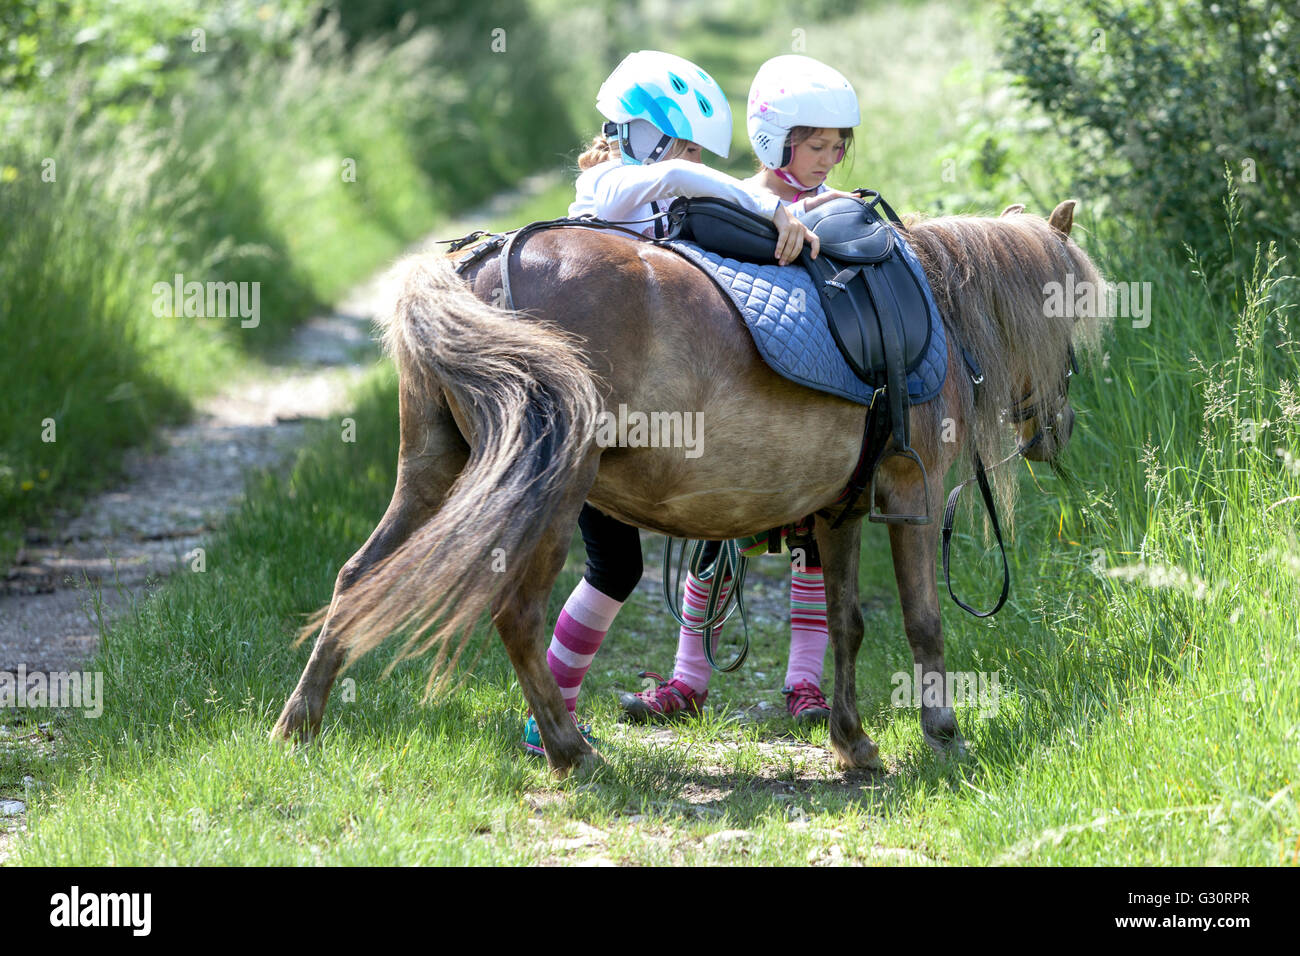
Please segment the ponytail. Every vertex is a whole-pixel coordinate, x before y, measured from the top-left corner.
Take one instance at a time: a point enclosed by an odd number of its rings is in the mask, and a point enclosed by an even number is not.
[[[608,137],[602,133],[594,137],[585,151],[579,156],[578,163],[579,169],[584,171],[599,164],[621,155],[617,139]]]

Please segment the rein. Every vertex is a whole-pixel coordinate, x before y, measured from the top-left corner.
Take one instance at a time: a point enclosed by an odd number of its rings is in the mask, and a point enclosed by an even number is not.
[[[730,672],[737,670],[746,660],[750,647],[743,593],[749,560],[741,553],[736,540],[721,541],[717,556],[706,561],[704,554],[709,542],[699,540],[692,542],[666,537],[662,580],[665,603],[675,620],[683,627],[702,633],[704,656],[715,671]],[[675,596],[682,592],[682,569],[709,585],[703,621],[698,625],[687,622]],[[745,633],[741,647],[724,666],[716,662],[714,629],[726,622],[738,609]],[[674,540],[677,544],[676,575],[672,574]],[[726,598],[722,598],[722,591],[730,579],[732,587]],[[689,561],[686,557],[687,544],[692,544]]]
[[[960,608],[979,618],[989,618],[1001,609],[1009,596],[1010,582],[1009,566],[995,503],[987,476],[987,471],[992,471],[1025,454],[1042,442],[1045,432],[1050,432],[1054,426],[1040,422],[1033,439],[1019,445],[1013,452],[987,470],[977,450],[972,451],[974,474],[954,487],[946,502],[942,531],[942,566],[946,585],[952,599]],[[956,508],[962,492],[972,481],[977,482],[998,543],[1003,569],[1003,582],[1000,594],[994,606],[989,611],[980,612],[957,597],[951,583],[950,568],[950,553]],[[1026,405],[1032,397],[1032,391],[1021,398],[1010,411],[1012,421],[1021,424],[1041,415],[1041,401]],[[985,376],[968,350],[962,346],[961,351],[968,368],[976,400]],[[1070,344],[1068,352],[1069,366],[1066,372],[1066,392],[1069,380],[1078,370],[1074,349]]]

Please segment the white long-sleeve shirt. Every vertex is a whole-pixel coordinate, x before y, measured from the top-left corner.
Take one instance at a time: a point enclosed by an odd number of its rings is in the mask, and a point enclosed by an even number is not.
[[[586,169],[576,181],[576,198],[569,208],[569,216],[594,215],[608,221],[645,219],[666,211],[672,200],[678,197],[708,196],[727,200],[767,218],[773,215],[779,202],[775,195],[761,190],[752,190],[743,182],[702,164],[680,159],[668,160],[646,166],[624,165],[616,158]],[[653,236],[655,223],[644,223],[629,227]]]

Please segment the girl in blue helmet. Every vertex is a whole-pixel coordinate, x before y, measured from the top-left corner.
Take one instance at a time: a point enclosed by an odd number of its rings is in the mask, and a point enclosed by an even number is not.
[[[702,148],[726,159],[730,150],[733,117],[723,91],[705,71],[682,57],[656,51],[640,51],[625,58],[600,87],[596,106],[609,122],[578,161],[581,170],[569,216],[592,215],[609,221],[646,220],[628,227],[655,237],[663,236],[668,220],[659,217],[678,196],[723,198],[772,220],[779,234],[774,256],[783,264],[794,261],[807,240],[816,256],[816,238],[790,214],[774,193],[758,184],[748,184],[702,164]],[[585,575],[568,599],[557,622],[547,659],[570,713],[574,714],[582,680],[614,618],[643,575],[639,531],[585,504],[579,522],[588,557]],[[544,754],[535,719],[526,718],[523,746],[532,753]]]

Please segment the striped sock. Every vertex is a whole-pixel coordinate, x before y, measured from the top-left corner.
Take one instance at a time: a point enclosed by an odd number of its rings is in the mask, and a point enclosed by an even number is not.
[[[827,624],[827,610],[823,572],[821,567],[810,567],[803,571],[792,571],[791,584],[791,647],[786,682],[787,687],[806,680],[820,687],[825,655],[829,639]]]
[[[582,682],[601,643],[623,603],[606,595],[588,583],[584,578],[573,591],[560,614],[547,655],[548,665],[560,689],[568,711],[574,713]]]
[[[683,627],[679,631],[679,641],[673,676],[689,686],[697,693],[707,690],[713,670],[704,653],[702,632]],[[703,582],[692,573],[688,573],[682,608],[682,615],[688,623],[698,625],[704,623],[709,589],[712,582]],[[724,602],[730,591],[729,578],[722,591],[720,600]],[[721,628],[716,626],[713,631],[715,645],[720,638]]]

